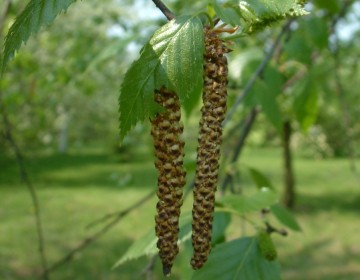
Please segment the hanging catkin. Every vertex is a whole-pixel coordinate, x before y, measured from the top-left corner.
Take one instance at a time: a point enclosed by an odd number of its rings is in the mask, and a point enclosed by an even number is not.
[[[155,101],[163,107],[165,110],[157,114],[155,118],[151,120],[152,126],[151,134],[154,140],[156,160],[155,165],[158,170],[158,188],[157,195],[159,199],[157,204],[156,227],[156,234],[158,238],[157,246],[159,250],[159,255],[162,262],[164,275],[169,275],[175,258],[179,250],[177,242],[178,241],[179,225],[180,208],[183,202],[182,197],[186,174],[183,168],[184,143],[180,138],[184,128],[180,122],[181,112],[179,98],[174,92],[169,91],[162,87],[161,89],[155,92]]]
[[[197,156],[197,164],[194,191],[193,219],[192,228],[192,241],[194,253],[190,263],[194,269],[200,269],[206,261],[211,249],[212,226],[216,187],[219,167],[220,149],[222,133],[222,122],[225,116],[227,92],[226,88],[227,82],[227,60],[224,55],[228,50],[215,31],[205,27],[204,80],[202,116],[200,122]]]

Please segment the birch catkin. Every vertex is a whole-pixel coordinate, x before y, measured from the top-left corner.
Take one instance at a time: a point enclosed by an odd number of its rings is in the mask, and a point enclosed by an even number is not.
[[[197,156],[197,164],[194,191],[193,219],[192,230],[192,241],[194,253],[190,263],[194,269],[200,269],[206,261],[211,249],[212,226],[216,187],[219,167],[220,149],[222,133],[222,122],[225,116],[227,92],[226,88],[227,82],[227,60],[224,54],[229,51],[224,45],[222,41],[213,30],[205,27],[204,80],[202,116],[200,122]]]
[[[174,92],[169,91],[162,87],[159,91],[155,91],[155,101],[163,107],[164,111],[157,114],[155,118],[151,120],[152,126],[151,134],[154,140],[155,152],[156,158],[155,165],[158,170],[158,188],[157,195],[159,199],[157,204],[156,227],[156,234],[158,238],[157,246],[159,250],[159,255],[162,262],[164,275],[169,275],[175,258],[179,250],[177,242],[178,241],[179,225],[180,208],[183,202],[182,194],[185,183],[185,170],[183,169],[184,143],[180,138],[184,128],[180,122],[181,112],[179,98]]]

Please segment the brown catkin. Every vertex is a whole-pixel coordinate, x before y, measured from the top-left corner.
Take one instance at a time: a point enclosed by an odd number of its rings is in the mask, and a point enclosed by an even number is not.
[[[216,188],[219,168],[220,148],[222,137],[222,123],[225,117],[227,93],[226,87],[227,83],[227,60],[224,55],[228,50],[215,31],[205,27],[204,80],[202,116],[200,121],[197,156],[197,164],[194,191],[193,217],[192,230],[192,241],[194,253],[190,263],[194,269],[200,269],[206,261],[211,249],[212,226]]]
[[[183,187],[185,184],[185,177],[186,173],[183,167],[184,143],[180,138],[183,131],[183,127],[180,121],[181,113],[179,98],[175,93],[164,88],[155,91],[155,101],[163,107],[165,110],[157,114],[155,118],[151,120],[152,126],[151,134],[154,141],[156,161],[155,165],[158,170],[158,188],[157,195],[159,200],[156,206],[157,210],[155,231],[158,238],[157,246],[159,250],[159,255],[162,262],[164,275],[169,275],[175,258],[179,250],[177,242],[178,241],[179,225],[180,208],[183,202]]]

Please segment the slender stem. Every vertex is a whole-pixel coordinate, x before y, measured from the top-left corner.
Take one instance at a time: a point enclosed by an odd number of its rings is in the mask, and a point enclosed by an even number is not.
[[[41,213],[40,206],[38,198],[37,193],[32,183],[28,174],[24,160],[24,157],[13,135],[12,130],[12,126],[8,116],[7,109],[2,97],[3,93],[0,88],[0,111],[2,116],[4,127],[4,131],[3,131],[5,138],[14,152],[17,163],[19,168],[20,176],[21,181],[23,182],[29,191],[32,202],[34,209],[34,214],[36,230],[38,241],[38,249],[42,267],[43,271],[42,279],[47,280],[50,280],[48,273],[46,273],[47,267],[47,261],[45,249],[43,227],[41,217]],[[12,2],[11,0],[6,0],[3,11],[0,18],[0,40],[2,37],[2,33],[6,19],[9,13]]]
[[[293,21],[293,19],[289,19],[284,25],[281,31],[275,40],[271,48],[256,70],[251,78],[246,85],[242,94],[236,100],[234,104],[229,111],[226,118],[223,123],[223,127],[224,126],[228,123],[235,113],[237,108],[241,103],[250,91],[254,84],[257,78],[261,76],[266,68],[269,62],[273,56],[278,45],[279,45],[282,38],[287,32],[289,30],[290,26]]]
[[[152,0],[156,6],[156,7],[160,9],[160,10],[166,17],[169,21],[173,19],[175,16],[167,7],[161,0]]]
[[[141,276],[145,277],[146,280],[153,280],[154,271],[155,267],[156,261],[158,257],[157,255],[154,255],[149,261],[145,268],[144,269],[141,273]]]
[[[36,229],[38,240],[38,249],[44,273],[42,275],[44,280],[50,280],[48,273],[46,273],[47,269],[47,260],[45,251],[44,238],[43,228],[42,224],[40,206],[38,198],[37,193],[29,177],[25,164],[23,155],[17,143],[14,138],[12,131],[12,127],[8,117],[7,111],[4,103],[2,97],[2,91],[0,91],[0,110],[2,115],[4,126],[4,131],[5,139],[7,140],[14,152],[17,163],[19,168],[21,181],[23,182],[29,191],[34,209],[34,213]]]
[[[124,216],[133,210],[134,210],[146,202],[155,195],[155,191],[153,191],[151,192],[142,198],[131,206],[124,210],[111,213],[107,214],[100,218],[88,224],[85,228],[88,229],[93,227],[97,225],[108,221],[109,220],[119,216]]]
[[[104,227],[100,229],[92,235],[86,238],[76,247],[65,255],[59,260],[48,268],[46,272],[47,273],[53,272],[71,260],[72,260],[75,255],[83,250],[93,243],[102,236],[115,226],[119,221],[131,212],[141,206],[151,198],[152,198],[155,192],[152,191],[129,207],[119,212],[109,214],[91,223],[86,227],[94,226],[94,225],[102,222],[109,221]]]

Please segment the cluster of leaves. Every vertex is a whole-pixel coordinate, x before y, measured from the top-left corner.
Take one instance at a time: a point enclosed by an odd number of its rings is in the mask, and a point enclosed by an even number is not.
[[[120,134],[122,139],[136,123],[146,120],[162,109],[153,100],[153,91],[163,86],[178,93],[181,102],[186,112],[190,113],[200,98],[202,87],[204,42],[203,33],[203,23],[199,16],[179,16],[159,29],[144,46],[141,51],[139,59],[132,64],[124,78],[119,99],[120,107]],[[277,204],[277,196],[271,188],[271,184],[257,171],[252,170],[251,174],[260,188],[255,195],[247,197],[230,196],[222,198],[215,217],[215,227],[218,219],[222,221],[219,227],[219,234],[213,234],[219,244],[215,248],[206,267],[193,275],[198,279],[218,279],[217,275],[226,275],[231,278],[240,277],[247,279],[279,279],[279,264],[275,261],[269,262],[261,253],[257,239],[252,237],[241,238],[227,243],[222,243],[224,231],[230,222],[229,213],[243,216],[266,208],[270,208],[275,217],[282,223],[292,229],[299,230],[299,226],[289,213]],[[297,16],[306,14],[301,4],[291,0],[282,1],[281,5],[275,1],[249,1],[229,1],[219,6],[216,2],[212,3],[216,15],[220,17],[223,22],[235,26],[241,26],[239,35],[250,34],[256,32],[272,23],[290,16]],[[57,15],[68,8],[75,0],[58,1],[31,0],[24,10],[17,18],[6,38],[1,69],[2,74],[7,64],[21,45],[29,39],[30,35],[39,31],[41,26],[51,23]],[[119,264],[142,255],[154,254],[156,250],[156,237],[152,230],[149,234],[135,243],[118,263]],[[191,224],[190,219],[183,218],[181,223],[180,240],[184,243],[190,236]],[[265,105],[274,99],[266,91],[262,91],[266,99],[263,104],[266,112],[274,112],[272,108]],[[273,122],[279,122],[276,116]],[[303,108],[304,104],[300,103],[299,107]],[[217,218],[220,214],[221,219]]]
[[[139,59],[133,63],[126,75],[122,86],[119,100],[120,114],[120,135],[122,139],[135,124],[152,116],[162,109],[154,103],[152,95],[154,90],[164,86],[178,93],[182,104],[186,112],[190,113],[199,100],[202,88],[202,57],[204,48],[203,41],[203,24],[198,16],[180,16],[160,28],[143,48]],[[251,33],[257,31],[271,23],[289,16],[297,16],[306,14],[301,5],[292,0],[282,1],[281,5],[275,1],[230,1],[220,5],[213,1],[213,6],[217,15],[226,23],[236,26],[242,26],[242,33]],[[5,42],[3,59],[1,63],[1,73],[3,73],[9,61],[24,42],[28,40],[31,34],[38,32],[42,26],[51,23],[57,15],[68,8],[76,0],[58,1],[32,0],[18,17],[10,29]]]

